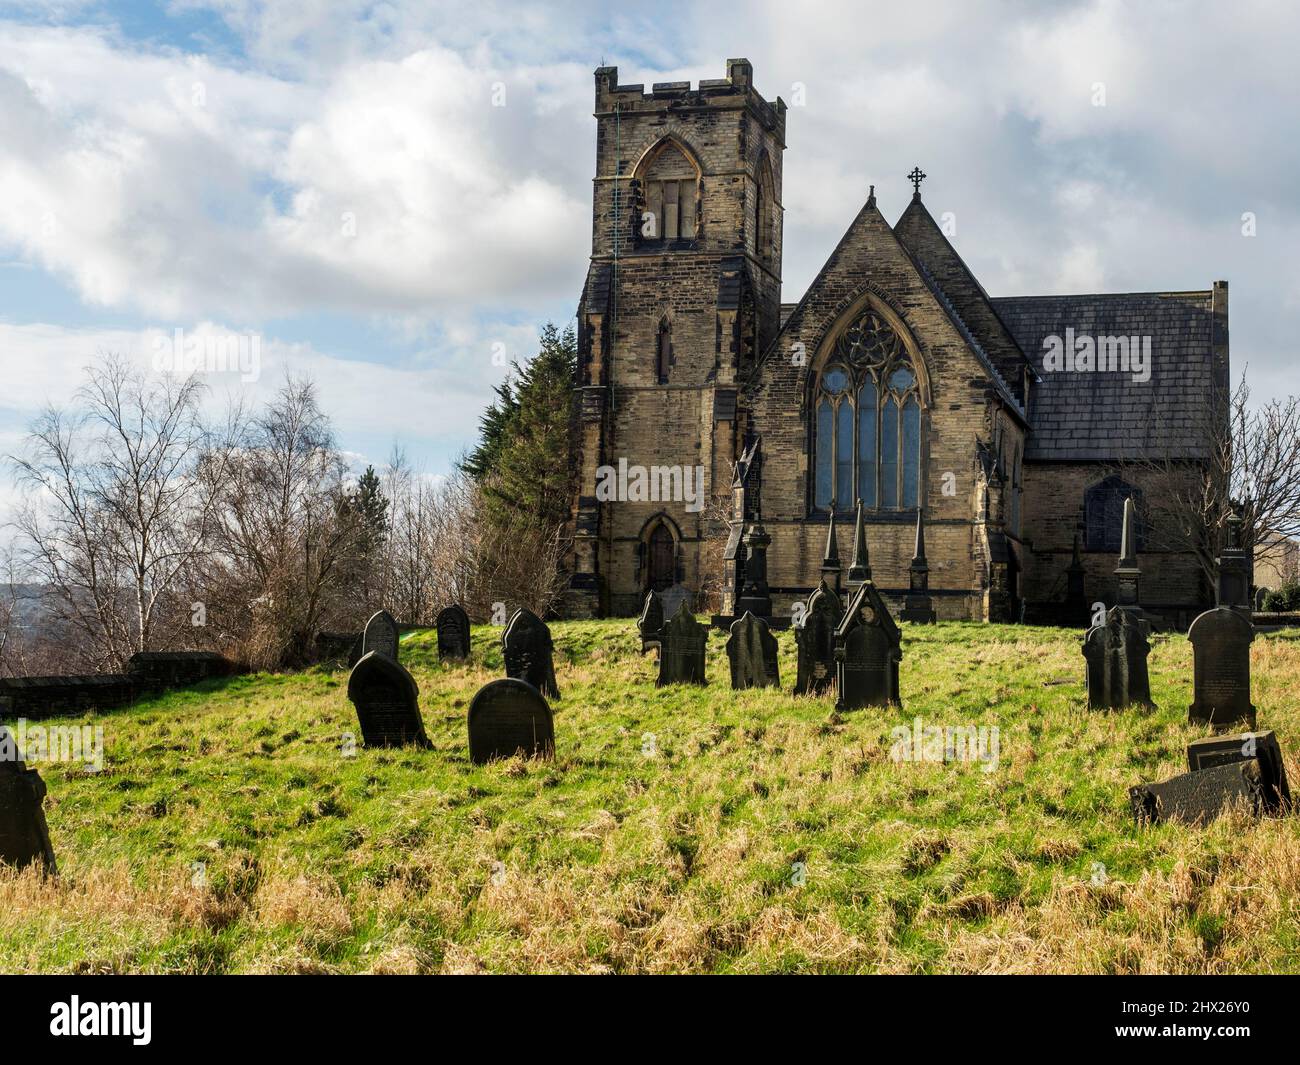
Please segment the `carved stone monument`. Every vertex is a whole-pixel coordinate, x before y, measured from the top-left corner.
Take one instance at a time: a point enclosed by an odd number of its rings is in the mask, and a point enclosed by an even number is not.
[[[418,704],[418,688],[410,673],[397,661],[377,651],[371,651],[363,655],[349,675],[347,694],[356,709],[365,747],[431,746],[424,731]]]
[[[929,570],[925,549],[923,515],[922,509],[918,507],[915,537],[914,554],[909,567],[909,592],[905,600],[905,604],[900,616],[901,620],[914,623],[935,623],[937,619],[928,587],[928,574]]]
[[[1089,709],[1123,709],[1133,704],[1151,705],[1147,659],[1150,649],[1147,623],[1134,611],[1118,606],[1107,612],[1104,624],[1092,627],[1084,637],[1083,652],[1086,662],[1086,679]]]
[[[837,710],[844,711],[875,705],[900,704],[899,687],[899,664],[901,660],[901,634],[872,581],[868,579],[859,584],[836,632],[836,650]]]
[[[705,667],[705,655],[708,630],[697,622],[683,602],[676,612],[664,625],[661,640],[657,686],[680,683],[706,684]]]
[[[21,759],[14,736],[7,728],[0,726],[0,864],[22,867],[39,862],[46,873],[55,874],[57,869],[43,808],[43,800],[47,792],[46,786],[36,769],[27,767]]]
[[[642,611],[638,621],[642,653],[653,648],[659,648],[662,630],[665,622],[664,603],[655,591],[649,590],[646,595]]]
[[[732,688],[738,690],[754,687],[779,686],[778,642],[764,620],[747,613],[730,626],[730,635],[726,645],[726,652],[729,658]]]
[[[1258,815],[1263,807],[1263,794],[1259,762],[1255,758],[1222,764],[1174,777],[1164,782],[1139,785],[1130,789],[1130,800],[1134,815],[1139,822],[1179,821],[1200,826],[1217,817],[1231,806],[1239,805],[1252,815]]]
[[[514,613],[506,627],[502,641],[507,677],[521,679],[540,691],[544,697],[559,698],[559,691],[555,676],[553,660],[553,644],[549,627],[527,608],[521,608]]]
[[[1196,740],[1188,745],[1187,752],[1189,770],[1193,772],[1229,763],[1257,759],[1259,763],[1264,810],[1272,815],[1290,811],[1291,797],[1280,746],[1272,730],[1234,735],[1208,737]]]
[[[1194,666],[1194,699],[1189,708],[1189,722],[1213,726],[1228,726],[1241,722],[1254,729],[1257,714],[1250,693],[1250,645],[1254,637],[1254,627],[1241,613],[1231,607],[1221,606],[1202,613],[1193,622],[1187,634],[1193,646]]]
[[[478,691],[470,705],[467,718],[470,758],[473,763],[480,764],[521,754],[525,757],[550,758],[554,752],[553,718],[548,704],[536,688],[524,681],[512,678],[494,680]]]
[[[804,613],[802,627],[796,630],[797,656],[797,676],[794,690],[796,694],[820,694],[831,689],[835,682],[835,633],[843,617],[843,607],[839,598],[824,578],[819,586],[808,599]]]
[[[452,604],[440,611],[435,620],[439,657],[440,661],[459,661],[469,657],[471,650],[471,637],[470,620],[466,611],[458,604]]]
[[[372,615],[368,620],[363,632],[361,652],[362,656],[371,652],[379,652],[394,661],[398,661],[398,627],[394,618],[384,609]]]

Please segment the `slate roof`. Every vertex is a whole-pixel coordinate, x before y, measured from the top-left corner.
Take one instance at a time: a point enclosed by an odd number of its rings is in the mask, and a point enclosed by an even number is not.
[[[1143,457],[1202,458],[1206,456],[1207,407],[1216,383],[1211,291],[1009,297],[993,298],[992,304],[1042,378],[1031,391],[1030,426],[1026,460],[1111,461]],[[1044,338],[1054,335],[1064,338],[1068,327],[1078,336],[1151,336],[1152,356],[1150,380],[1140,383],[1124,372],[1049,372],[1044,369]]]
[[[984,363],[991,366],[995,379],[1022,404],[1024,399],[1022,378],[1028,359],[980,283],[930,214],[918,192],[893,228],[895,235],[922,269],[928,284],[937,290],[941,301]]]

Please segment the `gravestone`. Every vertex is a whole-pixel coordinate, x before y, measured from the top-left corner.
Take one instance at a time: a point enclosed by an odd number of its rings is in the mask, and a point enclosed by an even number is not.
[[[1244,721],[1251,730],[1255,727],[1256,711],[1250,700],[1250,647],[1254,634],[1253,626],[1237,610],[1224,606],[1204,612],[1194,620],[1188,632],[1194,655],[1194,700],[1189,709],[1190,723],[1225,726]]]
[[[754,687],[779,686],[778,642],[764,620],[746,612],[740,619],[731,624],[726,650],[730,663],[732,689],[737,690]]]
[[[502,642],[507,677],[524,680],[548,698],[560,698],[555,676],[553,660],[553,644],[549,627],[527,608],[520,608],[511,618],[504,632]]]
[[[676,615],[680,607],[684,604],[688,610],[694,610],[694,595],[690,589],[680,583],[671,585],[660,593],[665,617],[670,618]]]
[[[1234,735],[1202,738],[1189,744],[1187,750],[1189,770],[1193,772],[1225,764],[1256,758],[1259,763],[1264,809],[1271,814],[1279,814],[1290,810],[1291,798],[1280,746],[1272,730]]]
[[[661,633],[665,622],[664,603],[655,591],[649,590],[646,596],[641,614],[638,620],[638,629],[640,634],[642,653],[652,648],[659,648]]]
[[[1219,555],[1216,585],[1216,606],[1230,608],[1250,620],[1252,609],[1250,590],[1252,565],[1249,553],[1243,546],[1244,514],[1244,504],[1238,501],[1229,501],[1230,512],[1224,524],[1224,546]]]
[[[525,681],[513,678],[494,680],[479,690],[471,702],[467,716],[470,757],[473,763],[480,764],[521,754],[525,757],[551,757],[554,752],[553,718],[548,704],[537,689]]]
[[[398,661],[398,627],[394,618],[384,609],[372,615],[367,622],[363,631],[361,652],[362,656],[371,652],[376,652],[390,658],[394,661]]]
[[[466,611],[458,604],[452,604],[441,610],[435,620],[439,657],[440,661],[453,661],[466,659],[470,655],[471,647],[470,620]]]
[[[47,791],[45,783],[34,768],[28,768],[20,758],[16,740],[8,729],[0,727],[0,864],[22,867],[39,862],[46,873],[55,874],[57,869],[42,804]]]
[[[801,628],[796,630],[797,655],[797,676],[794,690],[796,694],[820,694],[831,689],[835,682],[835,632],[842,618],[843,608],[839,597],[824,577],[819,586],[808,599]]]
[[[1150,627],[1134,610],[1118,606],[1107,612],[1104,624],[1091,627],[1085,637],[1082,651],[1086,661],[1086,679],[1089,709],[1123,709],[1135,703],[1151,705],[1147,659],[1150,647],[1147,637]]]
[[[1181,775],[1160,783],[1139,785],[1130,789],[1130,801],[1135,818],[1141,823],[1177,821],[1193,825],[1202,825],[1217,817],[1231,806],[1242,802],[1250,813],[1258,815],[1263,805],[1260,765],[1255,758],[1227,763]]]
[[[371,651],[364,654],[349,676],[347,695],[356,708],[364,745],[370,747],[431,746],[424,731],[418,704],[418,688],[412,676],[400,663],[377,651]]]
[[[699,624],[684,601],[663,627],[660,647],[659,670],[656,686],[678,683],[706,684],[705,667],[705,656],[707,629]]]
[[[868,706],[901,704],[899,693],[899,663],[901,659],[901,634],[873,582],[868,578],[858,586],[836,631],[836,651],[837,711],[845,711]]]

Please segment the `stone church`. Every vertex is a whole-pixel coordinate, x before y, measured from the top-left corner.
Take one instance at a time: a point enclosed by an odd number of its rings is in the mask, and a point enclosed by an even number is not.
[[[872,192],[798,302],[782,302],[783,162],[787,109],[756,91],[750,62],[734,58],[724,79],[620,86],[614,66],[595,71],[596,163],[591,260],[578,311],[579,367],[570,454],[575,487],[568,613],[575,616],[632,615],[651,588],[693,595],[715,591],[725,613],[734,606],[750,531],[768,536],[767,577],[774,615],[785,616],[818,585],[830,532],[847,564],[860,499],[873,581],[890,604],[903,601],[922,516],[932,602],[939,619],[1061,621],[1069,595],[1113,604],[1122,509],[1129,495],[1143,512],[1142,458],[1156,454],[1194,470],[1208,455],[1211,396],[1228,385],[1227,284],[1196,291],[990,297],[923,203],[920,170],[913,170],[911,202],[891,226]],[[1159,545],[1139,527],[1143,607],[1181,625],[1212,597],[1191,554]]]

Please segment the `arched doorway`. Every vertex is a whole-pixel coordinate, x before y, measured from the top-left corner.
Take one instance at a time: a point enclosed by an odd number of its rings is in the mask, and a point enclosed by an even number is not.
[[[647,588],[660,593],[675,583],[675,551],[673,535],[665,523],[659,523],[650,534],[647,545],[648,558],[647,575]]]

